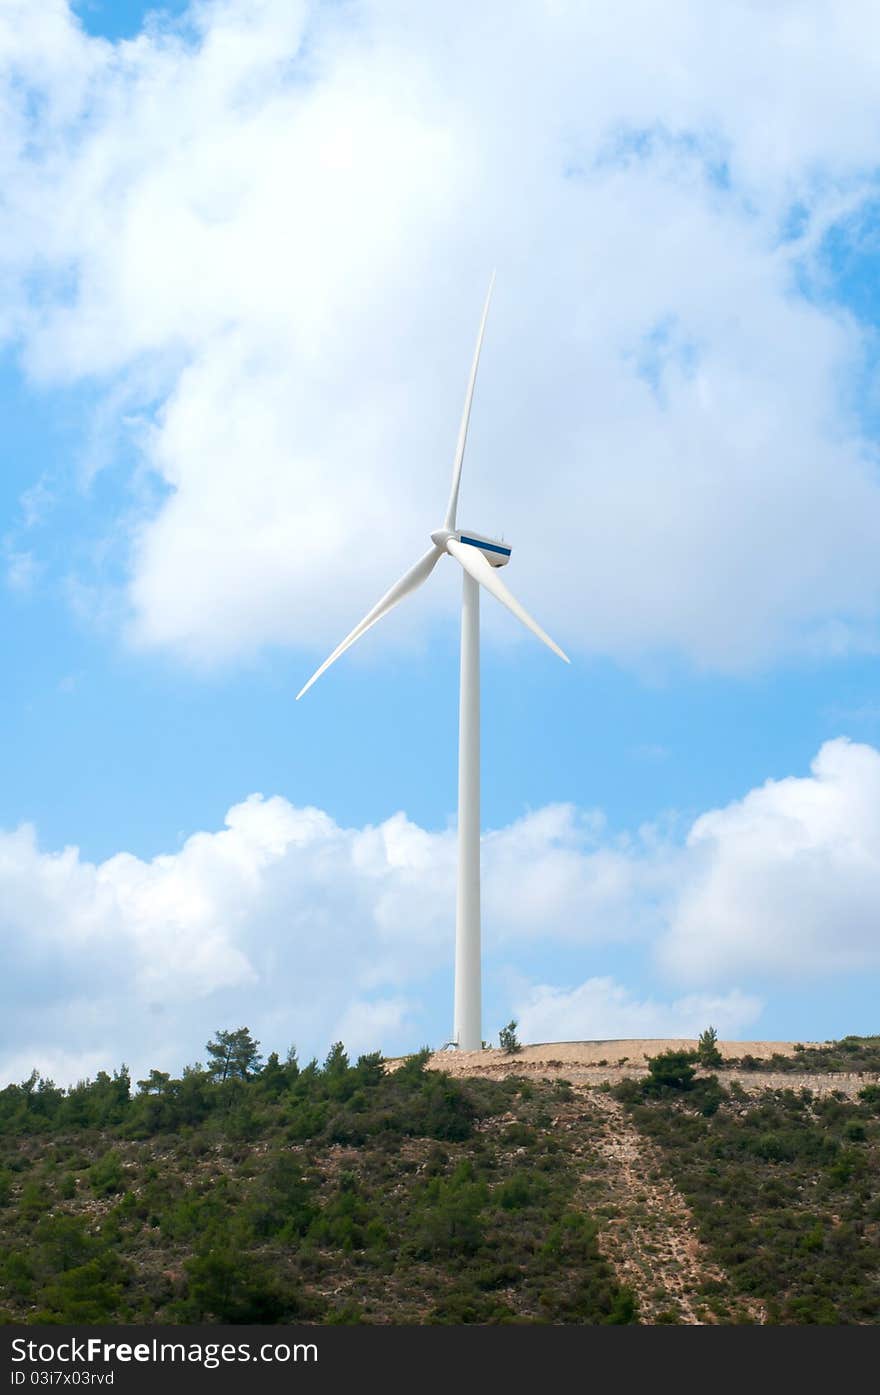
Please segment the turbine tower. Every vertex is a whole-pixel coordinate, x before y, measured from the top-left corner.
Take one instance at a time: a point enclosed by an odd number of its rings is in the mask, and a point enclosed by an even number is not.
[[[296,697],[298,701],[335,660],[408,595],[424,583],[444,553],[456,559],[463,571],[460,671],[458,799],[458,857],[453,1041],[460,1050],[473,1051],[482,1048],[481,1005],[480,832],[480,680],[479,605],[480,587],[485,588],[567,664],[570,660],[513,596],[497,572],[510,561],[511,549],[506,543],[457,528],[456,522],[461,474],[477,371],[494,281],[494,272],[483,309],[454,457],[450,498],[443,527],[431,533],[432,548],[385,594],[315,672]]]

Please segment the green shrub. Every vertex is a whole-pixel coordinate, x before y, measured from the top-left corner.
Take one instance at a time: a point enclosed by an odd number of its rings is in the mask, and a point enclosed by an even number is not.
[[[693,1063],[696,1058],[694,1053],[671,1050],[660,1054],[648,1060],[649,1076],[643,1086],[645,1093],[661,1093],[667,1091],[684,1091],[692,1088],[696,1073]]]
[[[547,1194],[548,1184],[540,1175],[530,1171],[521,1170],[515,1173],[500,1186],[495,1195],[498,1204],[505,1210],[520,1210],[527,1207],[541,1204]]]
[[[297,1294],[281,1285],[260,1261],[230,1245],[221,1243],[198,1254],[186,1262],[187,1288],[186,1298],[176,1306],[182,1320],[188,1322],[214,1322],[232,1324],[269,1324],[293,1319],[301,1315],[303,1305]]]
[[[122,1287],[120,1282],[125,1268],[117,1258],[107,1252],[79,1266],[63,1272],[45,1286],[37,1299],[42,1308],[35,1314],[34,1321],[44,1323],[86,1324],[102,1323],[121,1315]]]
[[[125,1183],[125,1173],[121,1157],[117,1151],[111,1149],[106,1153],[89,1169],[88,1178],[93,1193],[98,1197],[104,1197],[123,1191]]]

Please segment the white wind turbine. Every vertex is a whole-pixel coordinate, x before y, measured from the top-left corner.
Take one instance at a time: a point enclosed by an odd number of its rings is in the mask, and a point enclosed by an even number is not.
[[[456,528],[456,520],[461,472],[478,364],[494,281],[493,274],[483,311],[461,421],[453,466],[451,491],[444,526],[431,534],[432,548],[398,581],[397,581],[321,665],[297,695],[297,701],[342,654],[404,598],[424,583],[444,553],[451,555],[463,568],[461,637],[458,816],[458,863],[453,1041],[459,1049],[470,1051],[481,1049],[480,796],[480,707],[479,586],[484,587],[566,663],[571,661],[520,604],[498,576],[498,569],[508,563],[512,549],[502,542]]]

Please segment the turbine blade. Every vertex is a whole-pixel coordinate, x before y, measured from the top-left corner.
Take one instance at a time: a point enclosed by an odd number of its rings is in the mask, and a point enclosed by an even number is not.
[[[546,633],[515,598],[492,566],[477,548],[451,537],[446,544],[449,551],[470,575],[490,592],[519,619],[522,624],[531,631],[566,663],[570,663],[568,656]]]
[[[444,527],[455,530],[460,481],[471,408],[481,349],[495,277],[493,270],[482,315],[459,432],[452,474],[452,487]]]
[[[328,668],[371,627],[393,609],[398,603],[424,583],[442,554],[441,550],[434,547],[419,560],[401,579],[397,581],[320,666],[297,695],[297,702]]]

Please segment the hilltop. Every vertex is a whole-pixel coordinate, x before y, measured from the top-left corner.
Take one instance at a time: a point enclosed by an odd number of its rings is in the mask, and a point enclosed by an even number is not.
[[[849,1038],[837,1043],[725,1043],[711,1071],[692,1060],[693,1041],[536,1044],[514,1054],[481,1051],[474,1059],[427,1051],[398,1063],[367,1055],[352,1064],[338,1044],[322,1066],[270,1059],[262,1066],[190,1068],[177,1080],[153,1071],[134,1094],[123,1070],[64,1091],[34,1079],[0,1092],[0,1321],[13,1322],[715,1323],[880,1321],[880,1038]]]
[[[511,1074],[550,1079],[561,1078],[586,1084],[617,1083],[643,1076],[651,1059],[665,1052],[696,1053],[699,1043],[694,1037],[659,1039],[619,1039],[528,1044],[513,1053],[491,1048],[471,1053],[448,1050],[432,1053],[427,1066],[453,1075],[502,1079]],[[717,1041],[718,1067],[724,1070],[726,1080],[735,1080],[750,1092],[787,1085],[792,1072],[819,1094],[833,1090],[856,1096],[867,1078],[880,1073],[880,1050],[856,1044],[874,1039],[850,1037],[841,1042]],[[387,1067],[393,1070],[399,1062],[390,1060]]]

